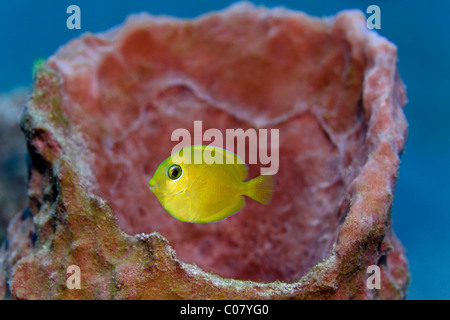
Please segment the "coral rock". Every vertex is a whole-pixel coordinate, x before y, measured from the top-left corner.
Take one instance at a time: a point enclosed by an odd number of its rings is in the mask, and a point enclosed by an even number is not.
[[[0,94],[0,243],[6,236],[6,228],[13,215],[26,207],[26,165],[25,161],[26,147],[25,142],[21,134],[18,120],[22,107],[29,97],[30,93],[28,88],[17,88],[9,93]]]
[[[192,20],[182,20],[143,14],[132,16],[121,26],[101,34],[87,34],[63,46],[38,73],[32,97],[26,106],[22,121],[31,161],[29,181],[29,208],[10,223],[8,240],[0,255],[3,277],[0,282],[13,298],[156,299],[342,299],[405,298],[409,275],[404,250],[392,231],[391,210],[400,156],[407,136],[407,124],[402,108],[406,103],[405,88],[398,74],[396,46],[366,28],[364,15],[358,11],[345,11],[324,20],[284,9],[267,9],[239,3],[228,9]],[[280,129],[280,160],[273,200],[269,207],[250,200],[244,210],[219,223],[191,224],[178,221],[165,212],[146,185],[160,163],[168,156],[177,142],[171,141],[171,133],[179,127],[193,131],[193,120],[202,120],[203,129],[252,128]],[[380,266],[381,289],[367,288],[367,266]],[[81,272],[81,289],[68,289],[68,265],[77,265]],[[261,165],[250,164],[249,178],[256,176]]]

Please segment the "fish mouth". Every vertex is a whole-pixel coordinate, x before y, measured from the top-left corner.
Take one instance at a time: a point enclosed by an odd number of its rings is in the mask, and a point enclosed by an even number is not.
[[[185,192],[186,190],[186,188],[183,189],[178,192],[174,193],[169,192],[165,192],[160,188],[160,184],[152,180],[150,180],[149,183],[149,189],[156,195],[162,195],[168,197],[176,196],[177,195]]]

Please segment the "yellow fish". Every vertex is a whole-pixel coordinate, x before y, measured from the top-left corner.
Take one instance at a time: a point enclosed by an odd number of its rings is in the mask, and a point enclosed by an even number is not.
[[[208,146],[189,146],[181,150],[175,158],[175,153],[162,162],[149,182],[150,189],[156,196],[163,207],[176,219],[186,222],[202,223],[219,221],[226,218],[244,208],[245,204],[244,195],[249,197],[265,205],[270,203],[273,192],[274,179],[272,175],[262,175],[246,182],[248,171],[248,167],[236,154],[220,148]]]

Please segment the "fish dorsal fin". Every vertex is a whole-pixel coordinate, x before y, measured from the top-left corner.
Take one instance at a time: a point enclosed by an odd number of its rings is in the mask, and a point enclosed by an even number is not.
[[[239,181],[243,181],[247,179],[248,173],[248,167],[242,160],[242,159],[233,153],[226,151],[228,157],[234,157],[234,162],[232,163],[235,163],[236,172],[238,176]]]

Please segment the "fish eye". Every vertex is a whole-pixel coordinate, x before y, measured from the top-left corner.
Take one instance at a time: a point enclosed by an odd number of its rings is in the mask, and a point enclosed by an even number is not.
[[[168,176],[171,180],[176,180],[180,178],[182,174],[182,170],[181,166],[175,164],[171,166],[170,166],[167,172]]]

